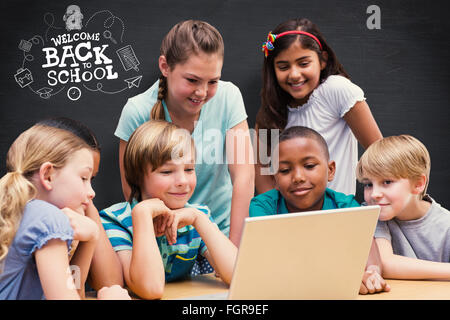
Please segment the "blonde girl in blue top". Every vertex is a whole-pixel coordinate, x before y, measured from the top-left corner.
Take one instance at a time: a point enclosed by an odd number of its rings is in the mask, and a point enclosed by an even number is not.
[[[314,129],[322,135],[328,144],[331,159],[337,163],[335,179],[327,185],[333,190],[347,194],[356,194],[356,179],[355,170],[358,158],[358,142],[365,148],[375,141],[383,137],[365,100],[364,93],[358,86],[352,83],[343,67],[315,24],[306,19],[292,19],[282,23],[270,32],[267,40],[263,45],[264,54],[263,73],[262,104],[256,119],[256,129],[284,129],[293,126],[304,126]],[[256,187],[259,194],[274,188],[274,181],[272,175],[261,175],[261,169],[264,164],[259,158],[256,173]],[[262,139],[260,143],[268,143]]]
[[[130,98],[123,109],[115,134],[120,139],[119,150],[119,160],[123,193],[127,200],[130,192],[124,175],[123,156],[129,137],[138,126],[149,120],[167,120],[189,131],[194,139],[198,154],[196,167],[197,179],[197,187],[190,202],[206,204],[211,210],[211,214],[221,230],[227,236],[237,245],[240,239],[244,219],[248,214],[249,204],[254,192],[254,178],[253,155],[247,121],[247,117],[241,93],[233,83],[220,80],[224,54],[224,46],[222,36],[214,27],[203,21],[187,20],[179,23],[172,28],[162,41],[158,63],[162,75],[148,90],[137,96]]]
[[[7,174],[0,179],[0,261],[3,265],[0,275],[0,300],[11,299],[79,299],[84,297],[84,286],[99,234],[98,225],[84,214],[95,195],[90,183],[94,165],[92,151],[88,144],[68,131],[38,124],[23,132],[12,144],[7,155]],[[129,298],[127,292],[119,286],[99,290],[99,298]],[[79,242],[75,252],[71,258],[69,267],[69,255],[74,242]],[[70,271],[74,270],[74,279]]]

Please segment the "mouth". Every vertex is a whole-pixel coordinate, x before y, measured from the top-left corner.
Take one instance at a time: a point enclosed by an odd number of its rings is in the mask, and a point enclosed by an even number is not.
[[[295,89],[299,89],[303,87],[302,86],[308,81],[306,80],[303,81],[295,83],[288,83],[288,84],[291,88],[295,90]]]
[[[183,198],[187,197],[188,193],[189,192],[179,192],[177,193],[169,193],[169,195],[174,197],[177,198]]]
[[[303,187],[301,188],[297,188],[290,191],[290,193],[291,193],[296,196],[303,196],[309,193],[312,189],[311,187],[307,188]]]
[[[205,100],[206,99],[200,99],[188,98],[188,99],[193,105],[198,106],[203,104]]]

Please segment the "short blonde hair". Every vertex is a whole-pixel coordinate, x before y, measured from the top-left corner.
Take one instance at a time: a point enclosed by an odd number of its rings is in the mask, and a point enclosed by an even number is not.
[[[401,135],[397,136],[392,136],[384,138],[375,142],[364,152],[359,161],[356,168],[356,174],[358,181],[362,182],[367,175],[378,177],[387,177],[401,179],[401,178],[413,180],[418,179],[423,173],[426,177],[426,185],[421,196],[425,195],[428,185],[431,166],[431,162],[428,150],[419,140],[409,135]]]
[[[130,203],[134,199],[142,201],[141,188],[145,176],[150,164],[152,172],[168,161],[180,159],[190,152],[195,159],[195,149],[193,140],[188,131],[177,126],[178,125],[161,120],[152,120],[146,122],[137,128],[131,136],[126,147],[123,160],[125,177],[131,189],[131,193],[128,200]]]

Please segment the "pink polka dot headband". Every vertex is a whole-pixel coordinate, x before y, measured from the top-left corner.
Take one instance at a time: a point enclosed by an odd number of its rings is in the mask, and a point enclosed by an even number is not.
[[[293,31],[289,31],[283,32],[279,34],[273,34],[270,31],[267,37],[267,41],[263,43],[262,47],[262,51],[264,52],[266,58],[268,56],[269,52],[270,51],[274,49],[274,45],[273,44],[277,38],[278,38],[285,35],[294,34],[300,34],[308,36],[315,40],[318,44],[321,50],[323,50],[320,42],[317,37],[310,33],[304,31],[296,30],[291,30]]]

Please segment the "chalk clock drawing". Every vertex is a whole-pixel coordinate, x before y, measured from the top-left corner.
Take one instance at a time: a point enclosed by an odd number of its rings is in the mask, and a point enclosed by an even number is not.
[[[132,88],[138,88],[142,79],[139,68],[140,63],[132,46],[124,41],[125,25],[122,19],[108,10],[96,11],[86,19],[87,10],[74,4],[68,6],[63,14],[58,15],[48,12],[44,14],[44,21],[46,28],[44,35],[37,34],[29,38],[25,37],[18,41],[18,48],[23,57],[22,62],[13,76],[19,87],[23,89],[27,88],[42,99],[48,99],[62,92],[66,92],[67,98],[71,101],[77,101],[82,95],[82,88],[92,92],[100,92],[104,94],[116,94]],[[56,20],[54,16],[62,18]],[[43,69],[45,76],[41,76]]]

